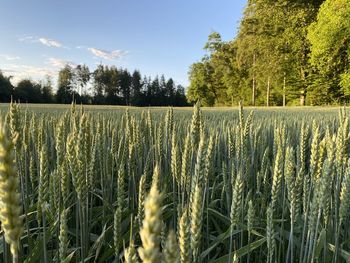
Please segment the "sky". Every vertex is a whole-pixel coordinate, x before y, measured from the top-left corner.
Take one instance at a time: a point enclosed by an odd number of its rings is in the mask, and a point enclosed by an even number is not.
[[[203,47],[209,34],[213,31],[219,32],[224,40],[231,40],[236,34],[245,4],[247,0],[123,0],[32,0],[28,1],[18,0],[1,0],[0,47],[0,70],[7,76],[12,75],[15,82],[23,78],[30,78],[34,80],[44,79],[47,75],[52,77],[54,81],[58,71],[67,63],[72,65],[85,64],[93,71],[99,63],[126,68],[130,71],[137,69],[144,75],[153,77],[164,74],[166,78],[172,77],[176,83],[186,87],[188,83],[188,71],[191,64],[200,60],[204,53]]]

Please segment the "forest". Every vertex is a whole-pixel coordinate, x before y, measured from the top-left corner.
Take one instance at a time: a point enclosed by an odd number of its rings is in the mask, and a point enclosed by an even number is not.
[[[59,103],[70,104],[74,99],[77,103],[90,104],[96,104],[142,106],[184,106],[188,105],[186,100],[184,87],[180,85],[176,85],[172,78],[165,79],[164,75],[158,76],[152,79],[151,77],[142,77],[140,72],[136,70],[131,73],[126,69],[119,68],[112,66],[99,65],[92,73],[86,65],[78,65],[74,67],[67,65],[58,72],[57,91],[54,91],[54,85],[52,81],[49,77],[40,83],[27,79],[20,80],[15,87],[11,82],[11,77],[4,76],[0,70],[0,102],[10,102],[12,99],[24,103]]]
[[[208,40],[204,47],[206,54],[200,61],[191,65],[189,72],[190,85],[187,92],[187,98],[191,102],[201,99],[203,104],[209,106],[231,105],[243,100],[246,105],[258,106],[313,105],[327,105],[344,104],[349,101],[350,89],[350,22],[350,5],[348,0],[277,0],[249,0],[246,7],[235,38],[224,42],[218,32],[213,32],[209,35]]]

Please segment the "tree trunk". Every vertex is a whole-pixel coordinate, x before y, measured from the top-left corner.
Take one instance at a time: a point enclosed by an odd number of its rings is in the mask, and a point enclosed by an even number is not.
[[[284,71],[283,89],[283,107],[287,106],[286,105],[286,74]]]
[[[253,75],[253,79],[252,92],[252,106],[255,106],[255,95],[256,97],[255,92],[255,78]]]
[[[252,106],[255,106],[256,89],[255,76],[255,61],[256,57],[254,52],[253,59],[253,72],[252,87]]]
[[[305,106],[306,95],[307,91],[306,78],[306,74],[307,74],[305,70],[303,65],[306,65],[307,63],[307,56],[306,51],[303,52],[302,61],[304,62],[300,69],[301,78],[302,82],[302,89],[300,93],[300,106]]]
[[[270,77],[268,77],[267,90],[267,107],[271,106],[270,105]]]
[[[301,73],[302,85],[303,85],[302,89],[300,93],[300,106],[305,106],[305,99],[306,95],[305,80],[306,78],[304,68],[303,70],[303,66],[301,69]]]
[[[302,90],[300,96],[300,106],[305,106],[306,92],[305,90]]]

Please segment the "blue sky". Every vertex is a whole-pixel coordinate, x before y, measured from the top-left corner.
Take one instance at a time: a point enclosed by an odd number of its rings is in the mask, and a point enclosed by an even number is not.
[[[98,1],[86,0],[2,0],[0,9],[2,18],[0,25],[1,38],[0,45],[0,69],[7,75],[13,75],[15,80],[26,77],[36,80],[43,79],[45,75],[56,76],[58,71],[65,63],[78,64],[87,64],[92,71],[100,63],[127,68],[131,71],[138,68],[143,75],[152,76],[163,74],[167,77],[171,77],[179,84],[188,85],[188,68],[194,62],[200,60],[204,53],[203,48],[208,36],[213,30],[219,32],[224,40],[232,39],[236,33],[246,0],[138,0],[102,0]]]

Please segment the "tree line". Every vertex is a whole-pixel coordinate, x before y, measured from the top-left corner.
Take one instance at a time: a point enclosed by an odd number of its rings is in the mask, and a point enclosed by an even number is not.
[[[216,32],[211,33],[205,46],[206,54],[200,61],[191,65],[189,72],[190,85],[187,94],[188,100],[194,102],[201,98],[203,105],[230,105],[242,100],[247,104],[254,105],[317,105],[347,103],[350,98],[350,0],[248,0],[236,37],[229,41],[222,41],[220,34]]]
[[[25,103],[71,103],[74,99],[77,103],[90,104],[125,105],[138,106],[188,106],[185,94],[185,89],[180,85],[176,85],[172,78],[167,79],[163,76],[153,78],[149,77],[142,77],[140,72],[136,70],[131,73],[126,69],[120,68],[113,66],[99,65],[92,73],[86,65],[78,65],[74,67],[67,64],[58,73],[57,88],[55,92],[50,77],[40,82],[36,82],[29,79],[24,79],[13,85],[11,81],[11,77],[5,76],[0,70],[0,102],[8,102],[12,99]]]

